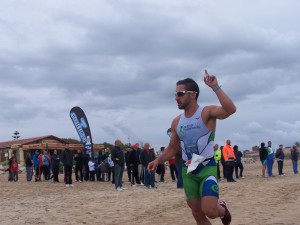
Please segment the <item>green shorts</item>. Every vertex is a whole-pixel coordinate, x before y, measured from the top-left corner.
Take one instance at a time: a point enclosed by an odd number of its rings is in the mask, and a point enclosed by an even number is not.
[[[213,196],[218,198],[219,196],[219,191],[217,179],[216,180],[217,174],[217,167],[215,166],[206,166],[203,168],[196,174],[191,173],[187,174],[187,167],[183,167],[182,170],[183,180],[185,195],[187,200],[200,198],[206,196]]]

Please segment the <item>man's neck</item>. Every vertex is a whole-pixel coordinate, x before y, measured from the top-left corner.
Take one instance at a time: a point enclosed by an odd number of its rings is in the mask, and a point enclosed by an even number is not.
[[[189,118],[193,116],[199,107],[199,106],[196,102],[195,104],[191,104],[187,106],[184,110],[185,117]]]

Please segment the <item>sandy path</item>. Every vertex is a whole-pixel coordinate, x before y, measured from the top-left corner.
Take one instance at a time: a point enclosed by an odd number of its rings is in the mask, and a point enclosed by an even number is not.
[[[86,182],[74,184],[75,188],[66,188],[63,183],[39,182],[25,182],[25,174],[20,174],[19,182],[7,183],[7,174],[0,176],[1,224],[93,224],[114,225],[112,224],[144,225],[157,224],[161,225],[178,224],[195,224],[190,211],[185,202],[182,191],[175,188],[175,184],[170,179],[170,173],[166,173],[166,183],[157,183],[158,189],[148,190],[142,187],[131,188],[125,180],[126,191],[120,193],[115,191],[114,186],[107,182],[98,182],[92,183]],[[245,164],[245,179],[239,180],[235,183],[228,183],[221,181],[220,186],[221,198],[227,199],[233,218],[233,225],[251,224],[272,225],[286,224],[291,225],[300,225],[300,175],[293,175],[290,161],[286,160],[284,170],[286,177],[260,178],[260,163]],[[221,221],[217,219],[211,222],[215,225],[222,225]],[[277,171],[277,164],[274,164],[275,175]]]

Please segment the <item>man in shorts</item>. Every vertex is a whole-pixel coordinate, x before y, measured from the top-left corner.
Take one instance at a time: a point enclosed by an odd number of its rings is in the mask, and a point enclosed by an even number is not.
[[[217,119],[224,119],[228,117],[236,111],[236,107],[230,98],[225,93],[218,84],[217,78],[213,75],[209,75],[205,69],[204,83],[208,86],[215,92],[220,102],[221,106],[217,106],[213,105],[202,107],[198,105],[197,100],[200,91],[196,82],[189,78],[177,81],[175,96],[179,109],[183,109],[184,113],[176,117],[173,121],[171,127],[172,135],[168,146],[162,154],[148,165],[148,171],[155,170],[158,165],[166,161],[176,154],[177,151],[182,150],[182,158],[184,161],[183,170],[182,168],[185,195],[186,195],[187,202],[198,225],[203,224],[211,224],[208,218],[212,219],[220,217],[223,224],[227,225],[231,223],[231,216],[224,200],[218,200],[219,196],[217,177],[217,167],[214,158],[214,137]],[[204,159],[203,162],[195,166],[194,157]],[[192,166],[196,167],[193,171]],[[187,173],[190,168],[192,171]]]

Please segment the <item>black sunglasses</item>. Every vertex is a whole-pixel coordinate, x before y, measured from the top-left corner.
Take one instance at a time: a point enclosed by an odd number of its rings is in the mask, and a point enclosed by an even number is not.
[[[186,93],[192,93],[196,91],[177,91],[179,92],[175,92],[175,96],[180,97],[184,96]]]

